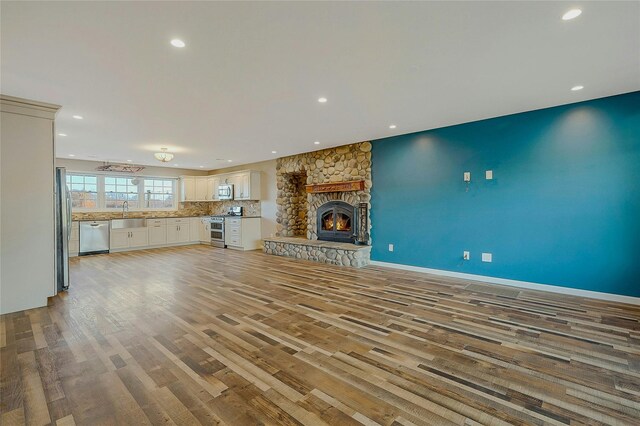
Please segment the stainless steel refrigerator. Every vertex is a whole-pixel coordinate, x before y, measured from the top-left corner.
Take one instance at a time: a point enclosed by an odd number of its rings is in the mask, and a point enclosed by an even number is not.
[[[58,292],[69,289],[69,242],[71,231],[71,200],[68,188],[66,182],[66,169],[62,167],[57,167],[55,178],[55,216],[56,224],[55,228],[56,248],[56,288]]]

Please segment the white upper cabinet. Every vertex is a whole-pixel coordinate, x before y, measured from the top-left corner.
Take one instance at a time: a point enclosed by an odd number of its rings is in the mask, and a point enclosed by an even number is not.
[[[222,184],[230,184],[234,185],[234,200],[261,200],[261,174],[257,171],[240,171],[232,173],[210,176],[180,176],[181,186],[180,201],[218,201],[218,187]]]
[[[180,201],[196,201],[196,188],[195,181],[196,177],[192,176],[180,176],[181,187],[180,196]]]
[[[209,198],[209,200],[213,201],[217,201],[219,200],[218,191],[218,185],[219,187],[221,181],[219,177],[217,176],[211,176],[207,178],[207,194]]]

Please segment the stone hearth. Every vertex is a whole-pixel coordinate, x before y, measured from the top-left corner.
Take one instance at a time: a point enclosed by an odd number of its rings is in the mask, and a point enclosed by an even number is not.
[[[343,201],[355,207],[362,203],[367,203],[370,212],[370,192],[372,187],[371,170],[371,142],[362,142],[354,144],[281,158],[276,162],[276,174],[278,194],[276,202],[277,206],[277,237],[299,237],[290,239],[286,243],[272,239],[265,240],[265,252],[273,254],[302,258],[304,252],[307,259],[336,264],[347,264],[355,266],[361,266],[369,263],[370,248],[349,244],[352,249],[330,247],[324,244],[347,244],[341,243],[318,242],[314,245],[308,243],[317,241],[317,224],[316,215],[318,207],[330,201]],[[306,193],[305,185],[315,185],[364,180],[364,190],[342,192]],[[346,255],[344,263],[339,263],[334,259],[327,257],[328,252],[333,257],[333,250],[342,250],[340,257]],[[367,259],[354,262],[348,256],[357,252]],[[371,222],[369,217],[369,233],[371,228]]]
[[[342,266],[362,267],[370,263],[371,246],[359,246],[354,244],[333,242],[291,237],[273,237],[264,240],[264,252],[268,254],[283,256]]]

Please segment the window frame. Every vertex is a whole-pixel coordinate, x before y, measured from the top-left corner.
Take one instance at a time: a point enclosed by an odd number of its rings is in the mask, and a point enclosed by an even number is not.
[[[106,207],[106,193],[105,178],[110,177],[114,178],[139,179],[137,186],[137,190],[139,207],[130,207],[128,211],[177,211],[178,209],[180,200],[179,195],[179,177],[162,176],[135,175],[116,173],[109,173],[78,171],[67,171],[67,176],[88,176],[97,177],[97,199],[95,208],[72,208],[72,211],[78,213],[105,212],[117,212],[122,210],[122,207],[110,208]],[[166,207],[148,208],[144,207],[146,198],[145,187],[145,181],[154,180],[172,181],[173,207]]]

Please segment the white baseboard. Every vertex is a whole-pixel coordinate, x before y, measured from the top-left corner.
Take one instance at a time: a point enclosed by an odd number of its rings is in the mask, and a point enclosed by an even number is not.
[[[500,278],[478,275],[441,270],[400,264],[377,261],[371,261],[371,265],[410,271],[470,280],[534,290],[570,295],[617,302],[640,305],[640,297],[627,296],[565,287]]]

